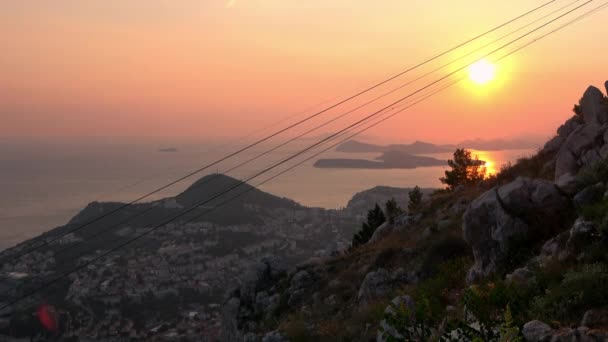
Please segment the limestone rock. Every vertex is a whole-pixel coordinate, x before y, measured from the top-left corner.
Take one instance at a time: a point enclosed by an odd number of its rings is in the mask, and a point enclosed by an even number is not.
[[[521,178],[499,188],[491,189],[472,202],[463,217],[463,225],[464,239],[472,247],[475,262],[467,278],[470,283],[478,278],[488,276],[496,270],[504,257],[514,248],[518,247],[516,241],[525,240],[531,243],[540,243],[552,233],[548,227],[552,227],[551,222],[558,222],[563,215],[568,212],[570,207],[568,199],[560,193],[553,183],[544,180]]]
[[[576,178],[572,173],[566,173],[559,177],[556,181],[555,185],[562,191],[567,194],[572,195],[577,191],[578,185]]]
[[[263,337],[262,342],[289,342],[289,339],[288,339],[282,335],[279,331],[274,331],[267,334]]]
[[[562,136],[557,136],[546,142],[543,148],[543,151],[547,153],[557,152],[561,147],[566,140],[566,138]]]
[[[590,86],[586,91],[581,99],[580,104],[583,117],[586,123],[600,125],[608,122],[608,113],[606,112],[606,108],[603,101],[604,97],[603,93],[596,87]]]
[[[550,338],[554,330],[548,325],[540,321],[534,320],[536,321],[531,321],[527,323],[523,326],[522,334],[523,334],[526,341],[530,342],[534,342],[549,341]]]
[[[580,325],[584,327],[593,328],[605,326],[608,324],[608,311],[604,310],[587,310],[584,315]]]
[[[414,311],[415,303],[412,297],[406,295],[393,298],[390,305],[386,307],[385,312],[384,310],[385,315],[395,315],[395,308],[403,308],[407,310]],[[390,325],[386,320],[382,320],[380,324],[381,329],[377,333],[376,342],[384,342],[391,338],[398,340],[405,338],[397,330],[394,326]]]
[[[248,333],[257,327],[256,319],[260,317],[266,317],[275,310],[279,303],[280,296],[273,289],[277,280],[286,274],[287,267],[283,260],[273,256],[268,256],[253,265],[243,277],[240,287],[228,291],[226,299],[222,308],[221,319],[221,341],[244,341],[246,336],[249,341],[257,336]]]
[[[582,118],[580,116],[576,115],[575,115],[564,123],[563,125],[558,128],[557,132],[558,136],[563,138],[565,139],[573,132],[584,123]]]
[[[592,238],[592,234],[596,231],[596,225],[592,222],[586,221],[582,218],[578,218],[570,230],[570,235],[566,245],[566,248],[569,250],[579,252],[580,248],[590,242]]]
[[[387,296],[391,290],[392,279],[389,273],[386,269],[381,268],[377,270],[369,273],[365,277],[360,287],[358,294],[358,300],[360,305],[367,305],[372,301]]]
[[[555,180],[559,179],[563,175],[569,173],[575,176],[582,165],[589,165],[593,162],[596,156],[586,155],[585,153],[596,148],[600,148],[603,144],[603,135],[605,131],[601,126],[586,124],[574,130],[562,145],[557,154],[555,174]],[[599,156],[599,152],[596,154]]]
[[[566,248],[566,244],[570,236],[570,232],[566,231],[561,233],[555,237],[545,242],[541,249],[541,253],[539,259],[540,263],[545,264],[552,259],[556,259],[560,261],[566,260],[571,254],[569,250]]]
[[[390,222],[385,222],[376,229],[374,233],[370,239],[368,243],[375,243],[381,240],[392,233],[394,230],[395,225],[388,223]]]

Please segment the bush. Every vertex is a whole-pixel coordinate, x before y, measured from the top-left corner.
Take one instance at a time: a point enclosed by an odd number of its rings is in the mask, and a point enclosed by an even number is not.
[[[577,115],[581,116],[583,115],[580,104],[575,104],[573,108],[573,112]]]
[[[554,163],[549,164],[554,155],[547,153],[541,152],[528,157],[519,158],[515,164],[510,162],[502,166],[497,174],[489,176],[484,183],[489,187],[501,185],[512,181],[519,177],[537,178],[550,180],[554,179]]]
[[[587,186],[594,185],[600,182],[605,182],[608,178],[608,160],[602,160],[597,162],[590,166],[584,168],[578,173],[577,178],[577,182],[580,187],[583,188]]]
[[[574,270],[566,273],[562,282],[555,286],[552,286],[546,290],[544,295],[538,297],[533,301],[532,308],[533,312],[542,319],[565,322],[578,322],[585,311],[591,308],[598,308],[608,304],[608,269],[605,264],[593,264],[591,265],[585,265],[578,270]]]
[[[484,180],[486,173],[485,163],[479,160],[477,156],[473,157],[470,151],[465,149],[457,149],[454,153],[454,160],[448,160],[448,164],[451,168],[451,170],[445,171],[445,177],[439,179],[440,181],[448,186],[448,189],[452,190],[461,185],[465,186],[476,185],[480,183]]]

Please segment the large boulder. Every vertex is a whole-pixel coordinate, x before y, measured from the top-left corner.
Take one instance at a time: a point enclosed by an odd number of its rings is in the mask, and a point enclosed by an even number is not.
[[[570,202],[556,187],[553,183],[545,180],[521,178],[499,188],[491,189],[472,202],[463,217],[463,227],[464,239],[472,246],[475,262],[467,278],[469,282],[489,275],[500,269],[501,264],[509,254],[519,248],[523,247],[520,242],[524,241],[530,246],[540,244],[555,233],[553,230],[561,225],[566,214],[570,212]]]
[[[604,101],[604,96],[602,92],[597,88],[591,85],[585,92],[583,96],[580,101],[580,106],[583,118],[587,124],[601,125],[608,122],[608,113]]]
[[[599,328],[604,326],[608,326],[608,310],[589,310],[585,312],[580,325],[584,327],[593,328]]]
[[[368,242],[369,243],[375,243],[383,239],[387,236],[394,232],[395,228],[395,226],[394,225],[389,223],[390,222],[385,222],[377,228],[374,232],[374,233]]]
[[[360,287],[358,294],[359,305],[364,306],[375,300],[377,300],[387,296],[392,289],[393,279],[386,269],[381,268],[377,270],[369,273],[365,277]]]
[[[546,142],[543,148],[543,152],[546,153],[551,153],[559,151],[559,150],[563,144],[566,140],[567,139],[562,136],[559,136],[559,135]]]
[[[582,166],[591,164],[598,159],[592,156],[599,156],[603,142],[603,136],[606,129],[603,127],[595,125],[586,124],[575,129],[568,137],[559,149],[556,160],[555,179],[559,179],[563,175],[568,174],[575,175]]]
[[[579,127],[583,125],[584,123],[583,119],[581,116],[575,115],[558,128],[557,132],[558,136],[565,138],[566,138]]]
[[[536,320],[535,321],[531,321],[525,324],[523,327],[522,333],[527,342],[534,342],[549,341],[553,333],[553,329],[548,325],[540,321]]]

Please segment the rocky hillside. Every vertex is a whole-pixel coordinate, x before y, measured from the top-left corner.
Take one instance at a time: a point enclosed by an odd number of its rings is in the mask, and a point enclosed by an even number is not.
[[[608,341],[608,164],[608,100],[599,89],[590,86],[574,109],[575,115],[556,130],[558,134],[535,155],[523,158],[475,186],[456,187],[454,191],[437,191],[427,197],[419,211],[402,215],[394,224],[383,224],[367,244],[339,255],[300,264],[293,268],[286,267],[279,258],[267,257],[248,270],[245,283],[228,291],[224,299],[222,314],[222,341],[528,341]]]

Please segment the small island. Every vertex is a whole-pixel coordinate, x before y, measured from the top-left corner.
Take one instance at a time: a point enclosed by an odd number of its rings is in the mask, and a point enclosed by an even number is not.
[[[342,159],[338,158],[334,159],[320,159],[315,162],[314,167],[321,168],[340,168],[373,169],[412,169],[420,167],[447,166],[447,161],[425,156],[418,156],[395,150],[390,150],[385,152],[379,157],[374,160],[358,159]]]
[[[166,153],[171,153],[178,152],[178,149],[173,147],[168,147],[170,148],[161,148],[157,151],[161,152]]]

